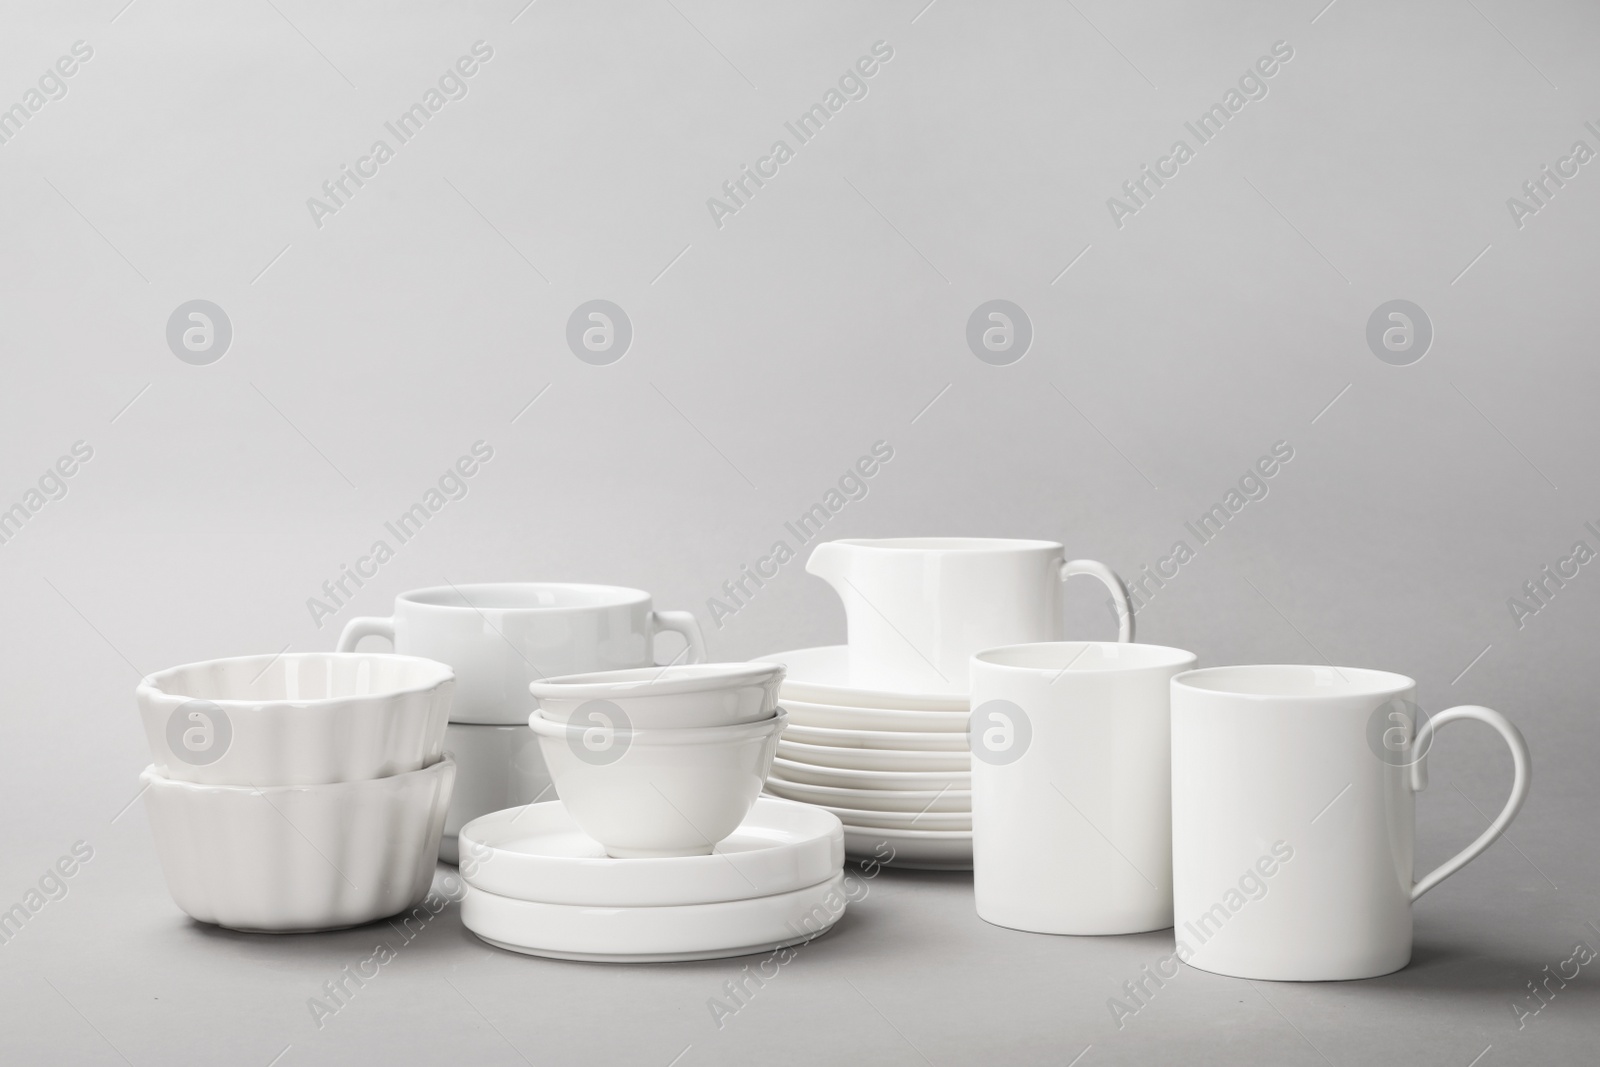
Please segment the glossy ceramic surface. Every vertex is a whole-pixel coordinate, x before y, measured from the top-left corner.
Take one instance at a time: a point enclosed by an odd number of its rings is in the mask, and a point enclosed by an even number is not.
[[[456,767],[447,756],[428,768],[384,778],[326,785],[253,788],[172,781],[149,768],[141,776],[150,825],[170,893],[178,907],[197,920],[246,931],[289,932],[342,928],[372,921],[415,906],[428,893]]]
[[[1120,580],[1104,565],[1091,560],[1065,560],[1062,545],[1053,541],[935,537],[837,540],[818,545],[807,560],[806,570],[828,581],[844,603],[854,681],[874,690],[966,694],[971,655],[985,648],[1029,642],[1057,641],[1063,638],[1062,587],[1067,578],[1083,574],[1101,582],[1117,606],[1120,641],[1131,640],[1133,616]]]
[[[506,725],[523,724],[536,707],[527,685],[542,678],[587,672],[649,666],[654,662],[653,639],[662,629],[681,632],[688,643],[686,662],[704,660],[704,642],[691,612],[655,612],[649,593],[624,587],[567,583],[493,583],[418,589],[397,596],[393,617],[355,617],[344,628],[337,648],[350,652],[364,636],[389,638],[398,653],[428,657],[452,666],[457,677],[451,721]]]
[[[439,760],[454,686],[451,668],[432,660],[388,654],[295,653],[218,659],[176,667],[147,676],[137,686],[136,697],[156,772],[169,779],[208,784],[254,786],[327,784],[377,778],[415,770]]]
[[[821,883],[839,872],[843,862],[843,833],[839,820],[822,808],[761,796],[736,831],[718,843],[712,855],[668,858],[616,859],[607,857],[602,846],[582,832],[560,802],[548,802],[479,817],[462,830],[461,875],[470,886],[504,897],[578,906],[638,907],[704,904],[784,893]]]
[[[886,689],[865,682],[869,673],[846,645],[835,645],[779,652],[760,657],[761,662],[781,663],[787,670],[780,696],[780,703],[786,704],[793,700],[812,704],[905,711],[938,711],[965,714],[967,707],[966,694],[904,689]]]
[[[1412,901],[1486,849],[1516,814],[1527,794],[1530,775],[1528,750],[1517,728],[1492,709],[1466,705],[1438,713],[1419,726],[1412,679],[1388,672],[1345,667],[1264,665],[1209,668],[1177,675],[1172,681],[1173,849],[1176,939],[1190,951],[1179,958],[1203,970],[1252,979],[1319,981],[1373,977],[1405,967],[1412,952]],[[1414,877],[1414,793],[1426,785],[1426,761],[1438,727],[1471,718],[1498,731],[1512,754],[1513,778],[1508,801],[1486,830],[1466,848],[1419,881]]]
[[[462,925],[490,944],[512,951],[553,958],[597,962],[682,962],[752,954],[815,938],[828,931],[844,913],[850,898],[844,875],[838,873],[822,883],[786,893],[717,903],[669,907],[587,907],[514,900],[468,886],[461,910]]]
[[[525,724],[513,726],[449,723],[445,733],[445,749],[454,756],[459,770],[440,844],[440,859],[448,863],[458,863],[458,832],[466,823],[489,813],[555,799],[557,795],[536,736]]]
[[[574,715],[590,726],[587,711],[612,719],[611,727],[640,729],[687,728],[729,725],[769,718],[775,710],[784,669],[781,665],[756,662],[657,666],[543,679],[529,684],[541,718],[556,722],[571,722]]]
[[[1110,642],[1054,642],[985,650],[974,657],[972,730],[974,898],[978,915],[988,922],[1020,930],[1058,934],[1127,934],[1172,926],[1170,679],[1196,663],[1193,653],[1160,646]]]

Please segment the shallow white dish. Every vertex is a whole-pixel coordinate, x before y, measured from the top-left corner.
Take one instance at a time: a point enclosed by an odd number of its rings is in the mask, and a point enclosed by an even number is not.
[[[971,771],[874,771],[827,767],[778,758],[772,763],[772,773],[789,782],[868,790],[938,790],[948,788],[970,791]]]
[[[546,903],[596,907],[651,907],[705,904],[790,892],[825,881],[840,871],[843,861],[843,835],[839,820],[825,809],[771,797],[760,797],[738,829],[718,844],[712,855],[639,859],[610,859],[599,844],[583,833],[560,802],[549,802],[492,813],[473,820],[461,832],[461,876],[469,885],[500,896]]]
[[[882,811],[821,805],[822,809],[832,813],[848,826],[858,828],[868,827],[952,831],[970,831],[972,827],[972,815],[966,811],[950,812],[930,811],[920,812]]]
[[[780,739],[777,757],[790,761],[818,766],[873,771],[971,772],[971,757],[968,752],[910,751],[879,749],[848,748],[807,744],[785,738]]]
[[[969,720],[969,711],[912,710],[818,703],[795,699],[786,686],[780,694],[780,704],[790,712],[791,722],[808,727],[885,732],[945,733],[966,738]]]
[[[787,893],[715,903],[666,907],[591,907],[523,901],[492,894],[468,885],[461,907],[462,924],[481,939],[497,947],[538,956],[581,961],[630,963],[705,960],[752,954],[814,938],[832,928],[849,903],[842,872],[823,882]]]
[[[448,755],[428,768],[384,778],[313,786],[251,787],[209,785],[170,780],[148,767],[142,774],[144,802],[168,887],[177,906],[196,920],[254,932],[297,932],[354,926],[392,915],[420,902],[429,889],[456,769]]]
[[[780,708],[773,717],[753,722],[701,728],[613,730],[547,721],[537,711],[529,719],[562,802],[585,833],[599,841],[609,856],[623,858],[704,855],[739,826],[751,808],[768,773],[786,717]]]
[[[420,657],[366,653],[295,653],[217,659],[174,667],[144,677],[135,691],[155,770],[164,778],[198,783],[241,786],[314,785],[385,777],[418,769],[439,760],[454,684],[454,674],[447,665]]]
[[[586,711],[597,710],[610,719],[611,728],[632,729],[692,728],[730,725],[770,718],[776,707],[779,686],[785,669],[776,663],[753,662],[668,665],[571,675],[534,681],[528,686],[542,718],[555,722],[570,722],[575,713],[583,726],[596,725]]]
[[[790,723],[785,729],[783,738],[801,743],[823,746],[874,749],[888,749],[910,751],[971,752],[965,727],[961,732],[946,730],[930,732],[917,732],[897,730],[876,730],[807,726],[798,724],[791,712]]]
[[[965,693],[929,693],[887,690],[854,682],[848,645],[835,645],[780,652],[760,657],[762,661],[782,664],[787,670],[783,688],[785,697],[822,704],[836,704],[871,708],[939,710],[964,714],[968,711],[968,699]]]
[[[446,727],[444,748],[457,760],[457,780],[440,843],[440,860],[453,864],[458,862],[458,832],[466,823],[488,813],[558,798],[538,744],[537,735],[525,725],[512,726],[453,722]]]
[[[971,812],[971,791],[954,789],[902,791],[896,790],[841,788],[788,781],[774,775],[767,779],[766,792],[785,798],[828,807],[842,807],[866,810],[914,812],[926,811]]]
[[[910,830],[845,826],[846,855],[858,858],[873,859],[886,866],[914,869],[939,870],[970,870],[972,866],[972,832]]]

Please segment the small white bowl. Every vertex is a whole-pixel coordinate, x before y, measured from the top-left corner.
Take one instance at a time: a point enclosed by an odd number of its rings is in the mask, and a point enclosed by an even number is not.
[[[175,667],[147,676],[138,684],[136,695],[156,771],[164,778],[204,784],[259,787],[353,782],[405,773],[430,765],[440,759],[454,681],[452,669],[436,661],[411,656],[365,653],[303,653],[218,659]]]
[[[455,774],[455,762],[447,756],[431,766],[404,774],[358,782],[261,788],[209,785],[175,781],[147,768],[141,776],[147,813],[168,886],[176,905],[196,920],[251,932],[301,932],[352,927],[414,907],[428,893]]]
[[[560,799],[581,829],[604,847],[607,855],[616,858],[706,855],[741,824],[759,795],[772,762],[786,715],[780,710],[770,718],[750,723],[690,729],[616,730],[606,727],[550,722],[536,713],[529,718]]]
[[[528,685],[543,718],[553,722],[570,722],[575,714],[584,726],[597,724],[589,720],[591,710],[603,715],[614,728],[641,730],[722,726],[768,719],[773,715],[785,668],[771,663],[722,663],[660,666],[582,674],[539,680]]]

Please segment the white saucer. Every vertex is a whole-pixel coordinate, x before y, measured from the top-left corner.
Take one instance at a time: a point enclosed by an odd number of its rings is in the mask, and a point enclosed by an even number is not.
[[[963,716],[969,711],[967,694],[951,694],[890,691],[860,685],[852,681],[848,646],[838,645],[788,651],[757,657],[760,661],[782,663],[787,669],[782,691],[793,699],[818,703],[852,705],[870,708],[938,710],[960,712]]]
[[[971,772],[971,755],[965,751],[954,752],[851,748],[808,744],[784,737],[779,740],[777,756],[790,761],[821,767],[874,771]]]
[[[826,767],[775,757],[770,773],[792,783],[871,790],[939,790],[948,788],[971,791],[971,769],[956,771],[900,771],[890,770],[874,771]]]
[[[475,819],[460,830],[461,876],[468,885],[498,896],[554,904],[594,907],[649,907],[699,905],[785,893],[824,882],[842,869],[843,835],[838,819],[820,807],[769,797],[760,797],[739,828],[709,855],[642,859],[607,858],[601,845],[582,832],[559,800],[503,810]]]
[[[810,702],[793,696],[786,687],[780,690],[779,704],[790,711],[790,724],[821,728],[895,732],[943,733],[966,740],[970,713],[961,711],[889,709],[864,706]]]
[[[825,806],[821,806],[838,817],[845,826],[846,831],[867,828],[950,831],[969,832],[972,828],[972,818],[969,812],[890,812]]]
[[[775,776],[769,776],[766,786],[767,792],[779,797],[827,807],[844,807],[868,810],[910,812],[930,811],[951,812],[971,812],[971,790],[894,790],[838,788],[789,781]]]
[[[784,894],[689,906],[604,908],[530,902],[495,895],[468,885],[460,908],[463,925],[491,945],[525,954],[572,960],[627,963],[668,962],[713,959],[763,952],[815,937],[831,928],[843,913],[848,901],[841,872],[826,881]]]
[[[972,835],[970,831],[925,831],[845,826],[846,855],[866,859],[873,859],[886,866],[901,868],[933,870],[972,870]]]
[[[917,732],[897,730],[876,730],[807,726],[797,725],[791,712],[791,718],[782,735],[783,739],[811,745],[871,749],[888,749],[910,751],[971,752],[966,732],[945,731]]]

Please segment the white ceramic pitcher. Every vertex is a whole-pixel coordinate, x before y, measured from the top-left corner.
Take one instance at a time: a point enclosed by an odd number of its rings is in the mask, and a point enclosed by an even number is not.
[[[1065,561],[1063,546],[1057,542],[990,538],[841,539],[817,545],[808,559],[805,569],[829,582],[845,603],[852,678],[858,684],[882,689],[956,693],[968,692],[970,656],[986,647],[1063,640],[1061,588],[1066,578],[1079,574],[1095,577],[1107,587],[1118,607],[1120,642],[1132,640],[1132,615],[1121,580],[1105,565],[1091,560]]]

